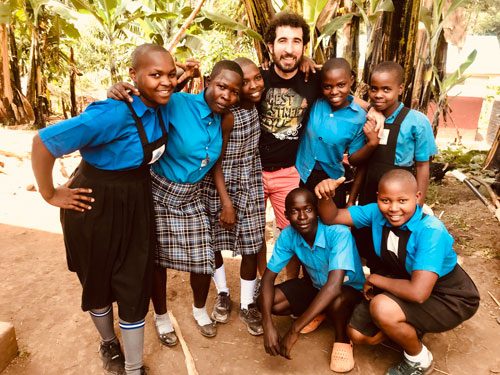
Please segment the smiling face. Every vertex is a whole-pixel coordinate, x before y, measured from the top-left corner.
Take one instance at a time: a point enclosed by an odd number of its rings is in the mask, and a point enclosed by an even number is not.
[[[240,106],[245,107],[245,105],[251,108],[254,104],[259,102],[261,98],[264,88],[264,81],[261,73],[256,65],[252,63],[250,63],[242,66],[243,74],[243,80],[242,84],[240,98],[241,96]]]
[[[237,73],[231,70],[222,69],[219,74],[211,79],[205,91],[204,98],[211,110],[215,113],[222,114],[228,111],[230,107],[238,101],[243,78]]]
[[[286,207],[285,216],[290,221],[290,225],[301,235],[305,238],[309,238],[313,240],[316,233],[318,223],[316,206],[314,200],[314,196],[308,191],[304,191],[299,188],[299,189],[292,191],[286,199]]]
[[[329,103],[334,111],[344,107],[349,104],[347,100],[350,92],[350,89],[354,81],[354,79],[350,72],[348,72],[344,69],[330,69],[322,72],[322,94]]]
[[[295,74],[298,69],[298,67],[304,53],[303,32],[301,27],[280,26],[276,28],[276,36],[274,42],[267,44],[272,54],[273,61],[278,74]]]
[[[375,109],[383,113],[385,117],[389,117],[398,107],[399,103],[398,99],[403,89],[403,84],[398,82],[398,78],[396,73],[392,71],[377,71],[372,74],[370,82],[369,95],[371,101]]]
[[[177,84],[176,67],[172,57],[167,51],[150,51],[142,56],[134,68],[130,68],[129,73],[132,80],[140,92],[140,96],[145,105],[152,108],[162,105],[167,104]]]
[[[388,180],[380,182],[377,195],[377,202],[379,209],[383,215],[391,225],[398,227],[409,221],[415,212],[418,199],[420,198],[421,192],[416,190],[416,182],[405,180]]]

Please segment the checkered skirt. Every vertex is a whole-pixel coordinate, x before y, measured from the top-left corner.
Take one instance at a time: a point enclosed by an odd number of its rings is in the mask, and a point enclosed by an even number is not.
[[[202,274],[212,274],[215,266],[211,237],[210,224],[201,199],[200,190],[200,182],[192,184],[175,183],[151,171],[153,198],[155,213],[157,240],[155,263],[161,267]]]
[[[235,106],[230,109],[234,117],[234,126],[230,136],[222,165],[222,169],[227,190],[236,212],[236,226],[231,230],[226,230],[219,225],[221,210],[221,202],[211,174],[207,174],[202,181],[203,186],[202,196],[211,223],[214,251],[226,250],[233,251],[233,255],[242,254],[248,255],[258,253],[264,240],[265,226],[265,214],[264,193],[261,169],[261,163],[258,148],[260,133],[258,114],[256,109],[248,110]]]

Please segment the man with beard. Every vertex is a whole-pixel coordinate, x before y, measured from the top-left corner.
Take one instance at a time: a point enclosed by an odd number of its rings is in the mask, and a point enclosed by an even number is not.
[[[269,198],[274,209],[277,227],[282,231],[289,223],[284,214],[285,208],[285,198],[290,191],[299,186],[300,178],[299,174],[295,167],[296,156],[301,135],[307,121],[309,109],[321,93],[320,86],[320,77],[318,73],[311,73],[307,83],[305,79],[305,74],[299,68],[306,46],[309,41],[309,27],[303,17],[297,14],[284,12],[276,15],[271,21],[265,33],[264,37],[272,56],[273,61],[269,70],[262,70],[265,86],[261,101],[257,106],[259,112],[261,132],[259,149],[262,163],[265,198]],[[298,269],[298,260],[292,259],[286,268],[287,272],[287,279],[297,277]],[[264,248],[259,254],[259,273],[263,273],[266,267],[266,252],[264,243]]]

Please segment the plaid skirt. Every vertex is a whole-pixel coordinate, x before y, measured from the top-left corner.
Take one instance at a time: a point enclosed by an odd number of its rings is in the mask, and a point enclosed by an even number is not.
[[[155,262],[160,267],[201,274],[212,274],[215,268],[214,253],[211,238],[210,223],[201,200],[200,189],[200,183],[189,184],[175,183],[151,171],[153,197],[155,216],[157,239]]]

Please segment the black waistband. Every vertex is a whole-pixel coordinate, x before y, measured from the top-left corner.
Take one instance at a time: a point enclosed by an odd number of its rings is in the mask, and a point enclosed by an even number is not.
[[[150,177],[149,170],[149,166],[144,166],[140,167],[130,170],[106,170],[98,169],[82,159],[82,160],[78,168],[84,176],[90,179],[94,179],[100,182],[115,182],[124,181],[122,182],[142,180]]]

